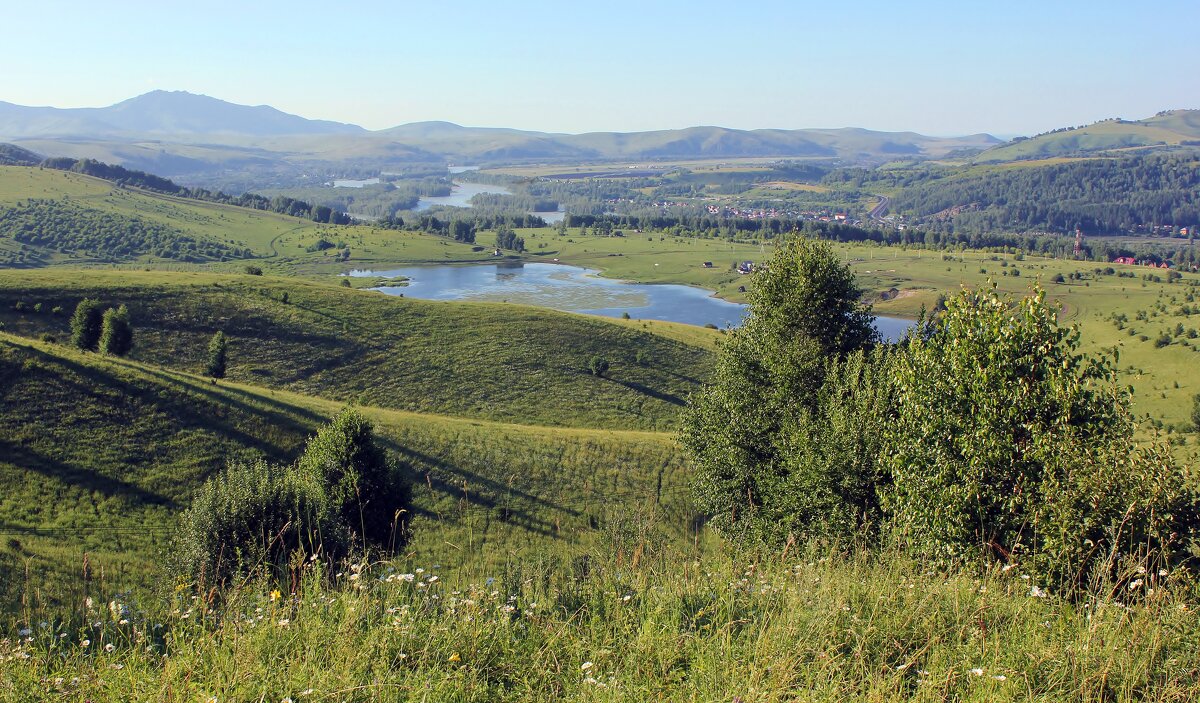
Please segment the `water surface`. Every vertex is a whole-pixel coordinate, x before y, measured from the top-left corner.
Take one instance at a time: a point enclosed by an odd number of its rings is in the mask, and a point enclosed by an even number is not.
[[[468,208],[472,207],[470,200],[475,194],[496,194],[511,195],[512,191],[504,186],[473,183],[453,183],[451,195],[445,196],[425,196],[420,198],[414,210],[420,212],[438,205]]]
[[[534,305],[572,312],[618,317],[627,312],[632,318],[669,321],[701,326],[711,324],[721,327],[738,326],[745,317],[747,306],[715,297],[711,291],[696,287],[671,284],[641,284],[600,277],[597,271],[566,265],[546,263],[501,262],[496,264],[460,266],[418,266],[376,271],[354,270],[347,275],[359,277],[405,277],[409,279],[407,286],[378,288],[384,293],[431,300],[454,301],[494,301]],[[876,317],[876,326],[886,339],[898,339],[913,323],[908,319]]]

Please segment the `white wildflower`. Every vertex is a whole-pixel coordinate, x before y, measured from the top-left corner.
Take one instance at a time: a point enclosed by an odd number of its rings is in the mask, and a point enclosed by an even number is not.
[[[581,671],[588,671],[595,665],[590,661],[585,661],[581,666]]]
[[[974,668],[970,670],[971,674],[978,677],[978,676],[982,676],[984,672],[982,668]]]

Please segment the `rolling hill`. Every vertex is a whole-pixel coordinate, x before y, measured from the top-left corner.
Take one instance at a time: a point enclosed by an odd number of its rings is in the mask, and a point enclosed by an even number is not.
[[[36,584],[42,604],[148,586],[159,576],[157,554],[167,546],[174,518],[203,480],[231,459],[263,456],[278,463],[294,460],[311,434],[342,407],[342,403],[230,381],[218,382],[155,365],[85,353],[61,345],[0,333],[0,396],[0,480],[7,487],[0,499],[0,604],[15,605],[30,583]],[[665,508],[677,533],[686,533],[690,521],[684,462],[669,435],[529,426],[360,407],[414,485],[413,554],[435,554],[442,563],[500,561],[522,550],[569,540],[575,549],[586,549],[609,512],[653,503]],[[459,545],[455,555],[444,552],[446,541]]]
[[[1087,126],[1057,130],[1030,138],[1019,138],[979,154],[973,160],[980,163],[989,163],[1068,156],[1080,156],[1110,154],[1161,147],[1200,146],[1200,110],[1175,110],[1162,112],[1153,117],[1135,121],[1115,119],[1101,121]]]

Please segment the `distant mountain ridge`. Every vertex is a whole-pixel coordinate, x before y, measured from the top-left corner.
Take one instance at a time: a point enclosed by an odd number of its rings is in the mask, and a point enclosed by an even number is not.
[[[98,159],[171,175],[210,168],[230,168],[279,160],[354,161],[376,164],[390,160],[478,162],[582,159],[586,160],[766,157],[816,157],[882,161],[897,157],[935,158],[960,149],[981,150],[1001,142],[988,134],[943,139],[911,133],[887,133],[860,129],[742,130],[713,126],[639,132],[550,133],[515,129],[470,127],[439,121],[411,123],[373,132],[356,125],[303,118],[266,106],[245,106],[186,92],[153,91],[104,108],[75,108],[29,107],[0,102],[0,141],[9,141],[46,155]]]
[[[207,96],[180,91],[157,90],[102,108],[74,108],[28,107],[0,101],[0,134],[7,138],[60,137],[132,137],[162,135],[215,135],[228,134],[266,136],[366,133],[360,126],[321,120],[311,120],[286,113],[265,105],[255,106],[238,105]]]

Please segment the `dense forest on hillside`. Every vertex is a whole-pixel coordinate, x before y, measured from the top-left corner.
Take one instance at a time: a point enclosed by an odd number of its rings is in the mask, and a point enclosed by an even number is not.
[[[240,196],[232,196],[222,192],[181,186],[168,179],[141,171],[134,170],[89,159],[51,158],[42,162],[42,167],[84,174],[113,182],[121,186],[134,187],[175,196],[274,212],[292,216],[308,218],[318,222],[334,224],[349,224],[350,217],[326,205],[312,205],[307,202],[284,196],[268,197],[247,192]]]
[[[64,200],[32,199],[12,208],[0,210],[0,237],[10,237],[19,243],[48,248],[66,253],[86,252],[90,256],[111,260],[126,260],[146,255],[186,262],[215,261],[253,257],[250,250],[190,236],[177,229],[132,215],[121,215],[84,208]]]
[[[937,231],[970,234],[1000,231],[1067,233],[1079,226],[1088,234],[1145,233],[1160,225],[1183,227],[1200,224],[1200,156],[1142,156],[1119,159],[1088,159],[1035,167],[994,168],[972,173],[934,167],[898,170],[849,170],[832,173],[824,181],[864,187],[899,188],[891,203],[894,211],[916,218],[922,227]]]

